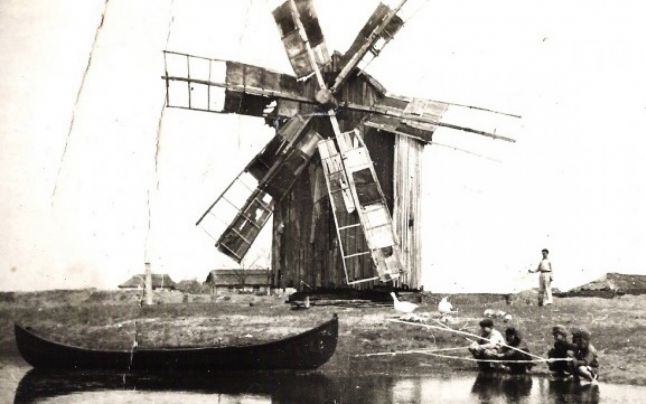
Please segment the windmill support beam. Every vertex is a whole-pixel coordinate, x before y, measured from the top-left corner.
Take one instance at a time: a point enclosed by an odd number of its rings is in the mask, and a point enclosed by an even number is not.
[[[405,135],[395,135],[395,142],[393,180],[393,193],[394,197],[393,208],[393,222],[395,231],[401,246],[401,257],[403,266],[406,270],[401,283],[405,284],[412,288],[418,288],[422,286],[422,264],[421,260],[422,242],[422,220],[421,216],[422,208],[422,178],[423,169],[422,165],[424,144]]]

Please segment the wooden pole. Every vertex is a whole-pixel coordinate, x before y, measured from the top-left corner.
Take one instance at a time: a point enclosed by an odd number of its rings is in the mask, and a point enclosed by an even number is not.
[[[149,262],[145,262],[147,263],[144,263],[145,267],[145,304],[149,306],[153,304],[152,297],[152,279],[151,266]]]
[[[444,328],[427,324],[414,323],[406,321],[395,319],[388,319],[388,321],[410,325],[427,328],[428,329],[435,329],[454,333],[459,335],[473,337],[484,341],[491,342],[491,340],[487,338],[474,334],[465,331],[457,330],[450,328]],[[531,354],[531,353],[515,347],[503,343],[501,345],[510,349],[527,355],[538,360],[545,361],[546,359],[537,355]]]
[[[360,354],[356,354],[352,357],[362,357],[385,356],[392,356],[406,354],[426,354],[439,352],[443,351],[462,350],[467,350],[468,346],[463,347],[457,347],[435,348],[426,348],[416,349],[397,351],[390,351],[370,353]]]
[[[464,357],[448,355],[441,354],[433,352],[427,352],[424,354],[431,356],[448,359],[452,359],[468,361],[484,363],[500,363],[504,364],[517,363],[531,363],[544,362],[548,363],[557,362],[568,362],[573,361],[573,358],[537,358],[529,360],[519,360],[497,359],[481,359],[469,357]]]

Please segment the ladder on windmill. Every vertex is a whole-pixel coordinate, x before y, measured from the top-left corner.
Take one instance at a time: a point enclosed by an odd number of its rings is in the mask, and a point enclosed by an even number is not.
[[[342,263],[347,284],[350,285],[378,280],[385,281],[392,281],[397,279],[403,271],[399,258],[399,248],[395,235],[391,217],[366,147],[358,131],[357,130],[341,134],[350,140],[351,147],[341,155],[333,139],[327,139],[319,142],[318,147],[335,225]],[[348,270],[349,262],[365,255],[370,255],[379,275],[360,279],[351,278]],[[347,231],[360,227],[368,249],[359,251],[346,251],[345,243]],[[366,198],[367,185],[370,196]],[[339,217],[343,211],[345,220]],[[358,180],[361,189],[356,189]]]

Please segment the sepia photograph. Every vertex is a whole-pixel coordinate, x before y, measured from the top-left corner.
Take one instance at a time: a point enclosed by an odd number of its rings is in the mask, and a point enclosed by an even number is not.
[[[373,404],[646,403],[646,57],[646,5],[639,1],[385,0],[2,0],[0,12],[0,403],[360,403]]]

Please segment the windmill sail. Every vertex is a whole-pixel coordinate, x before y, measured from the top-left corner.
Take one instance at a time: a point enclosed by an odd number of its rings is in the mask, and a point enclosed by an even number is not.
[[[293,69],[299,79],[308,76],[314,72],[314,68],[310,62],[309,47],[313,53],[316,64],[320,66],[329,63],[330,58],[314,7],[311,0],[287,0],[273,11],[274,18],[280,32],[282,41]],[[306,35],[301,34],[299,27],[302,23]]]
[[[302,95],[302,83],[298,82],[294,76],[276,72],[260,67],[233,61],[208,58],[170,51],[164,51],[165,69],[166,99],[168,107],[210,112],[241,114],[262,117],[273,111],[275,115],[284,118],[290,118],[299,112],[299,103],[315,103],[314,100]]]
[[[395,234],[391,215],[367,149],[358,130],[342,134],[350,148],[338,150],[334,141],[330,139],[321,141],[318,147],[337,233],[347,284],[354,284],[378,279],[383,282],[396,280],[404,271],[400,257],[400,249]],[[377,277],[355,279],[348,271],[350,261],[364,255],[370,255],[377,271]],[[344,232],[355,227],[361,228],[366,243],[355,243],[355,251],[348,250]],[[351,208],[347,204],[346,197],[349,193],[353,201]]]
[[[396,14],[406,1],[404,0],[397,5],[394,9],[380,2],[377,7],[359,33],[348,50],[343,57],[342,68],[330,90],[335,93],[345,81],[355,67],[363,68],[368,63],[368,59],[364,57],[370,52],[373,58],[376,57],[383,48],[394,36],[400,29],[405,22]]]
[[[218,250],[240,263],[251,247],[262,229],[269,219],[273,211],[274,201],[271,196],[259,189],[255,189],[248,198],[243,207],[239,208],[238,212],[233,221],[220,236],[215,244]]]
[[[350,108],[364,111],[371,114],[366,117],[363,123],[367,126],[410,137],[426,142],[431,142],[434,131],[439,127],[446,128],[510,142],[516,142],[513,138],[500,133],[509,133],[517,130],[519,116],[465,105],[455,104],[433,100],[387,95],[380,99],[371,106],[361,106],[354,103]]]
[[[197,225],[213,223],[204,219],[214,218],[228,224],[224,230],[207,231],[210,235],[220,234],[215,245],[219,250],[239,263],[248,251],[273,212],[275,201],[280,199],[289,191],[300,174],[307,165],[316,150],[316,146],[322,138],[317,132],[309,128],[310,117],[306,119],[297,115],[282,127],[277,134],[265,147],[245,168],[198,220]],[[249,184],[255,180],[256,185]]]
[[[364,126],[399,134],[426,142],[432,141],[432,136],[437,127],[437,124],[416,121],[412,119],[399,118],[393,115],[381,114],[370,114],[363,122]],[[387,96],[377,102],[379,106],[390,111],[401,111],[402,115],[412,116],[412,118],[419,117],[424,117],[429,121],[440,122],[447,108],[446,104],[438,102],[413,99],[406,99],[398,97]]]

